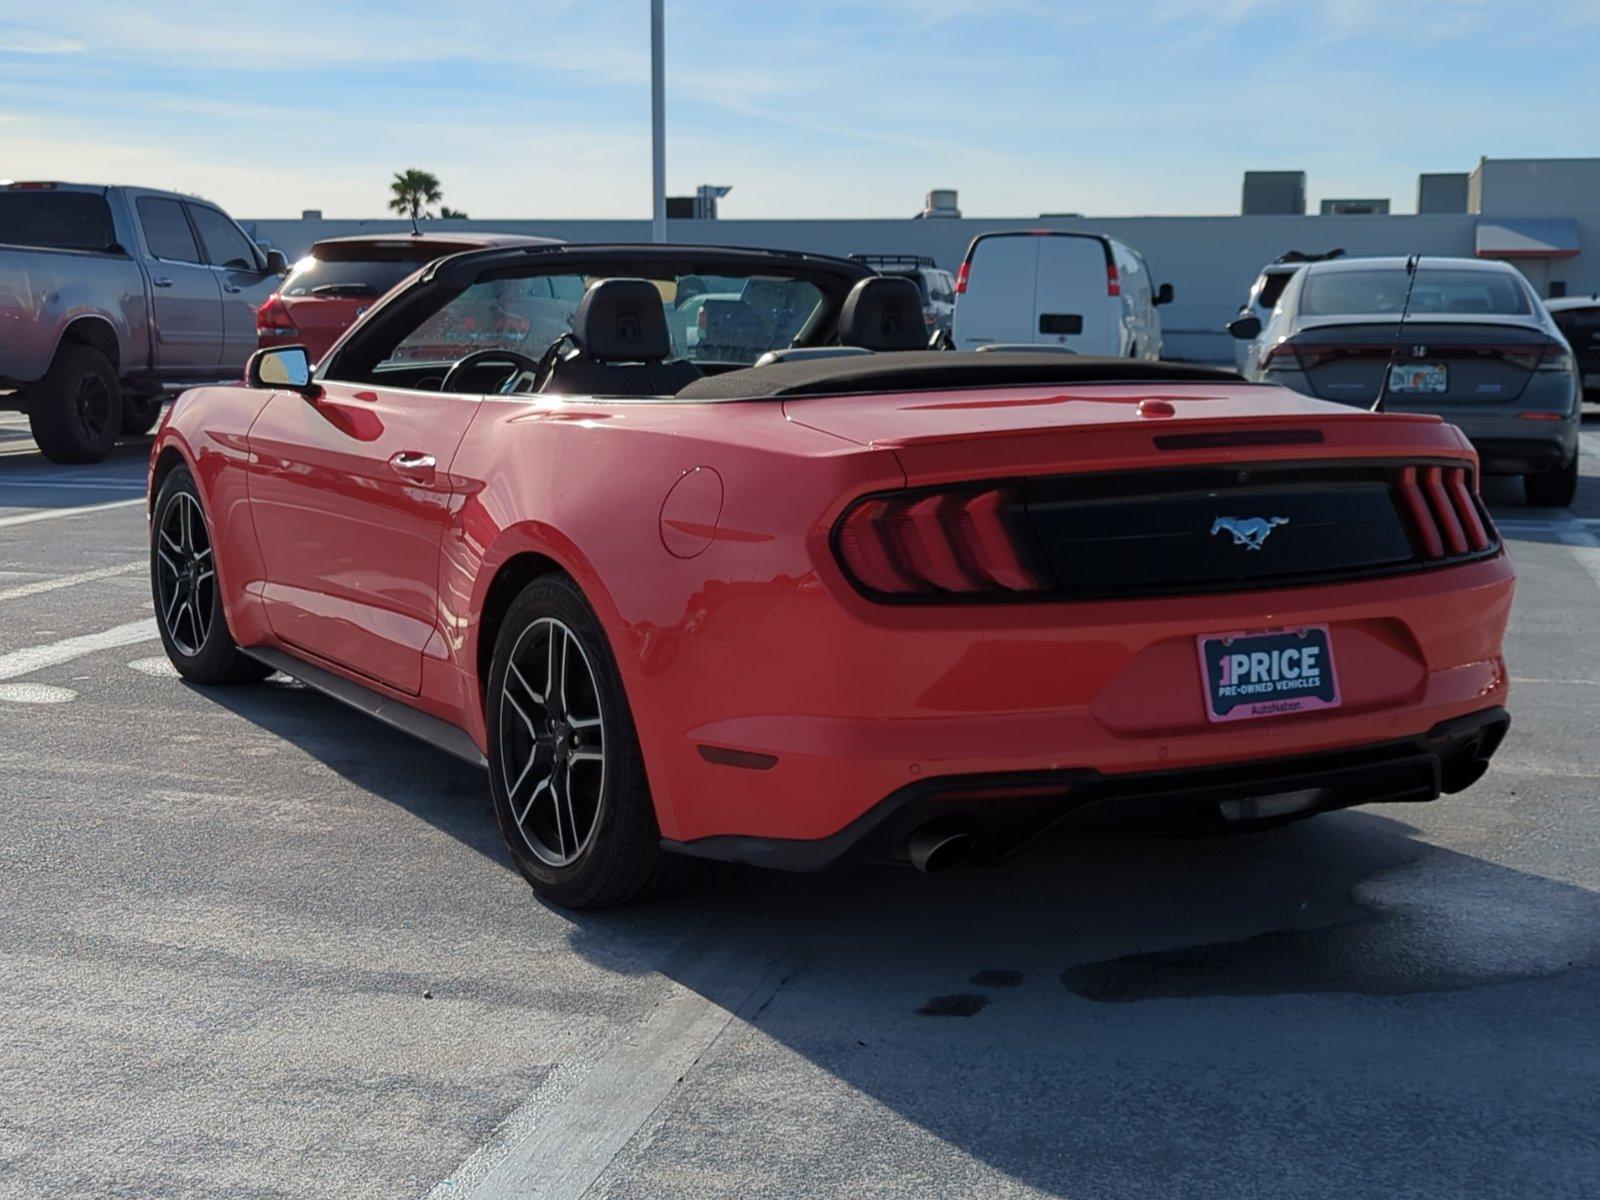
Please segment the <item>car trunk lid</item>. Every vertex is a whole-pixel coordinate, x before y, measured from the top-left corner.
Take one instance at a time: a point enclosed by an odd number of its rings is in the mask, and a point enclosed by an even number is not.
[[[1415,400],[1451,403],[1514,401],[1522,394],[1545,351],[1555,343],[1535,326],[1501,320],[1453,321],[1409,320],[1402,322],[1342,321],[1303,325],[1291,336],[1268,354],[1295,358],[1317,397],[1367,408],[1377,399],[1392,366],[1388,392]]]
[[[1369,456],[1393,447],[1400,456],[1420,450],[1459,456],[1468,446],[1460,434],[1431,415],[1387,414],[1381,419],[1273,387],[1242,384],[1141,384],[992,388],[974,390],[786,399],[783,407],[788,420],[862,445],[894,451],[911,483],[1051,473],[1079,469],[1109,470],[1150,466],[1153,460],[1177,464],[1236,460],[1242,450],[1270,459]]]

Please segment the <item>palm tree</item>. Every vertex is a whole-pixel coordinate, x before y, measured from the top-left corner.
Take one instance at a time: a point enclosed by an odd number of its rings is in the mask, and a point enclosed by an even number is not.
[[[396,173],[390,186],[392,197],[389,202],[390,209],[403,215],[409,215],[413,221],[428,218],[427,205],[439,202],[442,196],[439,180],[432,173],[416,169],[409,169],[401,173]]]

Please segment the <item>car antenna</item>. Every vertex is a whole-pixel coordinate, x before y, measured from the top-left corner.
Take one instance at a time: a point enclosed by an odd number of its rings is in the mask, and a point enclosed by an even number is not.
[[[1370,409],[1374,412],[1383,412],[1393,366],[1397,358],[1400,341],[1404,333],[1404,323],[1408,318],[1420,255],[1414,252],[1405,260],[1405,270],[1407,274],[1407,287],[1389,358],[1385,364],[1378,395]]]

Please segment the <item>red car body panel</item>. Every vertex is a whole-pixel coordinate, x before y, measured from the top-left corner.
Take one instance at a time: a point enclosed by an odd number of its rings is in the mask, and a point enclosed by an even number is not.
[[[328,383],[320,400],[225,387],[186,393],[155,442],[153,471],[180,459],[194,464],[212,521],[228,624],[238,642],[284,648],[461,728],[485,749],[483,693],[491,630],[482,619],[498,571],[517,556],[538,555],[572,575],[594,607],[620,666],[663,836],[678,843],[722,835],[815,840],[835,833],[908,784],[948,776],[1083,769],[1112,774],[1245,762],[1393,741],[1505,702],[1508,682],[1500,648],[1514,589],[1505,554],[1465,564],[1329,585],[1108,601],[887,605],[864,598],[843,575],[829,544],[835,521],[861,494],[929,482],[1147,467],[1333,460],[1476,460],[1460,432],[1428,416],[1374,416],[1257,385],[1102,385],[708,403],[446,395]],[[1213,725],[1206,719],[1195,636],[1268,626],[1328,625],[1342,694],[1339,708]],[[1320,430],[1323,443],[1153,448],[1152,435],[1292,428]],[[766,770],[707,760],[705,746],[765,756]],[[407,475],[390,461],[397,454],[434,457],[433,472]]]

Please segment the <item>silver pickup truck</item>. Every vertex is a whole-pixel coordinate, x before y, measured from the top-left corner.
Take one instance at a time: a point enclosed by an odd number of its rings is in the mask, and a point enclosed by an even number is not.
[[[52,183],[0,183],[0,408],[27,412],[34,438],[45,455],[56,462],[93,462],[107,456],[119,433],[146,433],[158,420],[168,390],[236,377],[257,344],[256,311],[275,290],[288,266],[281,252],[261,249],[218,207],[193,197],[143,188]]]

